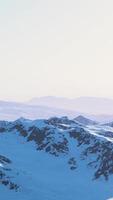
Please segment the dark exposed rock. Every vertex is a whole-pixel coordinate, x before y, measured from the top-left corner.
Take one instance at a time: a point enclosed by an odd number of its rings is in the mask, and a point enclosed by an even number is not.
[[[19,191],[20,187],[16,184],[10,181],[11,180],[3,179],[5,180],[0,180],[1,184],[5,185],[6,186],[11,190],[15,190],[16,192]]]
[[[11,163],[11,160],[7,158],[4,156],[0,155],[0,163],[4,164],[9,163],[7,164]]]
[[[77,140],[78,144],[78,146],[82,145],[83,144],[84,145],[85,144],[89,145],[92,139],[93,140],[96,138],[94,136],[87,132],[82,128],[78,131],[80,132],[76,131],[76,129],[74,129],[70,131],[69,130],[70,137],[71,137]]]
[[[46,133],[45,135],[46,129],[44,133],[44,130],[42,131],[39,129],[35,127],[32,127],[28,130],[32,131],[30,135],[28,137],[27,141],[35,141],[38,145],[42,145],[41,144],[43,141],[46,135]]]
[[[77,140],[78,144],[78,146],[83,145],[85,145],[84,148],[83,152],[81,154],[81,159],[87,159],[90,157],[91,157],[93,161],[89,162],[88,165],[89,166],[95,169],[94,174],[94,179],[97,179],[101,177],[102,175],[107,180],[112,173],[113,175],[113,145],[111,142],[103,140],[101,140],[93,135],[81,129],[81,131],[80,132],[76,132],[75,130],[70,131],[70,137],[72,137]]]
[[[37,150],[44,150],[49,153],[54,155],[57,156],[60,154],[58,153],[64,153],[68,152],[68,145],[67,147],[68,142],[66,138],[63,137],[63,135],[61,135],[62,139],[62,141],[60,141],[56,142],[55,139],[54,134],[55,136],[54,131],[56,130],[52,129],[47,128],[49,127],[44,128],[41,130],[35,127],[29,130],[32,130],[31,134],[29,136],[27,141],[35,141],[37,145]]]
[[[69,120],[68,117],[65,116],[60,118],[54,117],[50,118],[48,121],[49,124],[51,125],[55,125],[56,126],[62,124],[68,125],[75,124],[74,120]]]
[[[7,176],[6,171],[11,171],[11,169],[6,170],[8,169],[7,168],[1,167],[0,172],[0,184],[4,184],[2,185],[6,186],[11,190],[13,190],[18,191],[20,187],[15,183],[10,180],[11,177],[9,176]],[[4,164],[2,165],[11,164],[12,163],[10,159],[9,159],[4,156],[0,155],[0,163]]]
[[[2,127],[0,127],[0,133],[2,133],[6,131],[6,129]]]
[[[28,134],[26,130],[24,129],[23,125],[19,124],[17,124],[16,126],[15,124],[15,129],[21,134],[19,135],[26,137]]]
[[[73,157],[69,159],[68,163],[70,167],[71,170],[75,170],[77,167],[77,163],[74,157]]]
[[[94,178],[97,179],[101,177],[102,176],[104,176],[106,180],[108,179],[110,174],[113,174],[113,144],[109,142],[100,141],[96,141],[94,144],[86,148],[84,152],[83,153],[85,157],[84,158],[88,157],[92,155],[94,155],[91,157],[95,159],[92,162],[88,163],[88,165],[96,169],[96,170],[94,174]]]

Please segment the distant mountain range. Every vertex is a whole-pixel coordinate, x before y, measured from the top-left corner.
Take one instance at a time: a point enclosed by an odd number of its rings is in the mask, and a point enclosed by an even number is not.
[[[75,111],[85,116],[90,118],[95,121],[95,120],[104,122],[105,121],[112,121],[113,119],[113,99],[92,97],[81,97],[73,99],[51,96],[44,96],[46,97],[34,98],[32,99],[27,103],[31,105],[36,105],[47,106],[62,109],[68,110]]]
[[[73,110],[80,111],[78,112],[85,113],[99,115],[113,115],[113,99],[102,98],[92,97],[81,97],[73,99],[58,97],[50,96],[45,97],[35,98],[29,101],[28,103],[32,105],[40,105],[52,107],[64,109]]]
[[[74,99],[70,99],[57,97],[41,97],[39,98],[35,98],[27,102],[21,103],[4,101],[0,101],[0,120],[15,120],[20,117],[22,117],[32,119],[42,118],[57,117],[67,116],[70,118],[75,118],[80,115],[81,115],[87,118],[90,118],[90,120],[97,121],[104,123],[108,122],[113,121],[113,100],[110,99],[90,97],[82,97]]]
[[[80,114],[79,112],[68,110],[63,109],[59,108],[50,107],[42,105],[30,105],[23,103],[10,102],[0,101],[0,120],[16,120],[18,118],[22,117],[30,119],[38,119],[47,118],[55,116],[61,117],[64,116],[70,116],[68,117],[72,118]]]

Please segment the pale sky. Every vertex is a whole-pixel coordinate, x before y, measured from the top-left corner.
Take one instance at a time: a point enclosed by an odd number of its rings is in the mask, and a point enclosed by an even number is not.
[[[100,96],[113,98],[113,0],[0,0],[0,99],[9,100],[15,100],[22,101],[34,97],[50,95],[60,96],[64,96],[72,98],[80,96]]]

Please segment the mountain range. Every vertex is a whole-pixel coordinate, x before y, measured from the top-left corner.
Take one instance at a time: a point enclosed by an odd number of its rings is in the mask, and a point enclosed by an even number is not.
[[[29,104],[34,105],[41,105],[46,106],[63,109],[70,110],[78,111],[82,113],[92,114],[97,115],[102,115],[106,114],[109,115],[113,115],[113,99],[104,98],[94,97],[82,97],[71,99],[62,97],[48,96],[44,96],[46,97],[34,98],[28,102]]]
[[[48,119],[32,120],[21,118],[13,122],[7,121],[0,121],[0,195],[2,200],[12,199],[13,200],[36,200],[40,199],[47,200],[71,200],[75,199],[80,200],[84,199],[87,200],[107,200],[113,196],[113,127],[109,124],[96,124],[89,120],[84,118],[83,116],[79,116],[79,122],[77,119],[69,119],[66,117],[53,117]]]
[[[74,99],[70,99],[57,97],[43,97],[39,98],[35,98],[29,101],[20,103],[18,102],[0,101],[0,120],[15,120],[21,117],[22,117],[30,119],[41,119],[45,118],[47,119],[51,117],[58,117],[67,116],[71,119],[77,117],[78,115],[82,115],[94,121],[98,121],[103,123],[107,123],[108,122],[113,121],[113,100],[111,99],[87,97],[82,97]]]

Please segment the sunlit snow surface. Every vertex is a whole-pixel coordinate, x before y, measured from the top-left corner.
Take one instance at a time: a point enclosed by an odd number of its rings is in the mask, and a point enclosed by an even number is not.
[[[99,134],[101,133],[109,131],[108,132],[110,131],[113,135],[113,128],[108,126],[103,126],[105,125],[101,126],[103,125],[96,125],[94,126],[87,126],[86,130],[87,130],[92,134],[96,136],[104,139],[109,141],[113,142],[113,138],[107,136],[106,134],[106,136]]]
[[[0,167],[3,167],[3,165],[4,164],[0,163]]]

